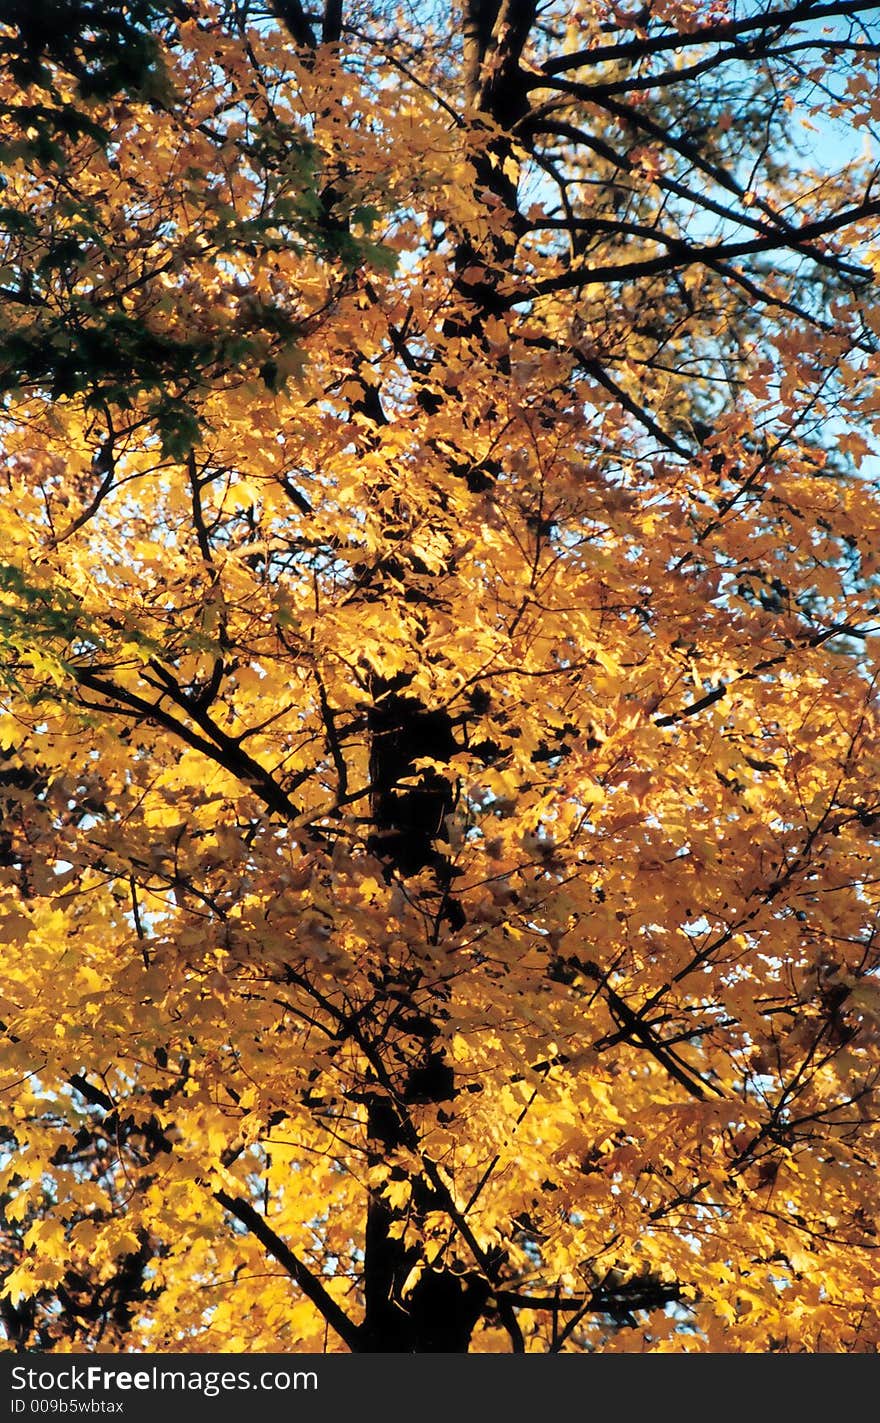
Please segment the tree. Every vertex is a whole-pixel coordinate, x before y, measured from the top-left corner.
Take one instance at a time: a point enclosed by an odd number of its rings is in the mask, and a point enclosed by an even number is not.
[[[848,0],[713,4],[464,0],[455,16],[328,0],[320,17],[290,0],[5,4],[0,371],[6,493],[0,518],[2,1079],[3,1324],[8,1348],[26,1349],[859,1351],[877,1349],[878,951],[880,716],[876,695],[878,342],[877,7]]]

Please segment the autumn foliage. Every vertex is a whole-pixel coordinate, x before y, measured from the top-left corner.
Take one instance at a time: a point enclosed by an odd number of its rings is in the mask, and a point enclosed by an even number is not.
[[[329,1],[320,17],[291,0],[2,1],[0,94],[0,475],[0,1319],[7,1349],[76,1351],[875,1351],[880,1341],[876,1173],[880,1162],[880,705],[877,698],[880,368],[877,8],[855,2],[465,0],[458,7]]]

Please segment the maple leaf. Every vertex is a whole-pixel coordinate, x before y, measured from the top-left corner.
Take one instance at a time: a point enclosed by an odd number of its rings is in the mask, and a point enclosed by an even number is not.
[[[647,19],[621,7],[480,3],[436,26],[407,16],[240,3],[10,4],[0,5],[0,382],[5,491],[0,516],[0,1331],[20,1351],[875,1351],[877,1096],[880,1083],[878,577],[877,198],[858,144],[823,142],[814,90],[836,94],[834,122],[852,137],[875,116],[876,7],[850,0],[739,15],[704,0],[662,0]]]

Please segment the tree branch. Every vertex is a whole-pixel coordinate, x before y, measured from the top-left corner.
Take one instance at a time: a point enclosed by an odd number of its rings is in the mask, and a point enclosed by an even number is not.
[[[869,200],[826,218],[765,236],[738,242],[718,243],[702,247],[691,246],[687,242],[657,233],[652,239],[667,245],[670,255],[598,267],[577,267],[558,276],[532,284],[527,294],[521,289],[510,294],[506,304],[513,306],[531,297],[546,295],[575,288],[629,281],[639,277],[670,272],[701,263],[711,267],[741,256],[784,250],[795,251],[823,265],[830,265],[839,271],[841,263],[811,246],[812,240],[832,233],[855,222],[880,215],[880,199]],[[847,265],[848,274],[866,279],[871,276],[870,270]]]
[[[220,1189],[213,1192],[214,1197],[222,1207],[234,1215],[279,1263],[352,1352],[357,1352],[359,1347],[359,1328],[345,1313],[321,1283],[268,1224],[249,1202]]]
[[[801,0],[798,4],[731,21],[725,21],[697,27],[690,31],[648,36],[619,44],[602,45],[563,56],[546,62],[542,67],[543,73],[551,76],[589,65],[595,65],[608,61],[635,60],[664,51],[724,42],[755,31],[763,31],[774,26],[780,26],[783,32],[802,20],[813,20],[837,16],[849,18],[866,11],[876,10],[875,0],[831,0],[827,3],[815,5],[811,0]]]
[[[317,43],[316,35],[305,13],[299,0],[271,0],[273,10],[277,16],[284,24],[297,45],[312,50],[316,49]]]

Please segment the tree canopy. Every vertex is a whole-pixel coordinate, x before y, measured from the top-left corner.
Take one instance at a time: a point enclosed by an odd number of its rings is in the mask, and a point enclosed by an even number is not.
[[[880,365],[879,11],[859,0],[584,0],[328,1],[319,14],[295,0],[0,0],[0,1068],[0,1322],[11,1350],[874,1352],[880,1343],[876,1174],[880,1159],[880,707],[877,699]]]

